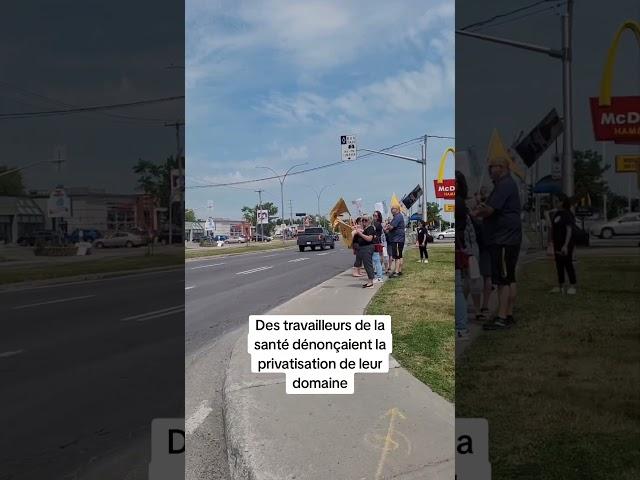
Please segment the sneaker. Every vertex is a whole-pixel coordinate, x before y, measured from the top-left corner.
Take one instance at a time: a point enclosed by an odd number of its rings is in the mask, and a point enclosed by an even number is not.
[[[376,278],[372,281],[375,283],[382,283],[383,281],[383,279],[381,278]]]
[[[423,263],[428,264],[429,263],[428,259],[425,259]]]
[[[554,294],[558,294],[563,293],[563,288],[558,286],[553,288],[552,288],[549,293]]]
[[[396,274],[397,276],[401,276],[404,274],[401,272],[397,272]]]
[[[506,325],[509,326],[513,325],[517,322],[516,321],[513,315],[508,315],[506,319]]]
[[[497,317],[492,321],[488,322],[483,325],[483,329],[486,330],[504,330],[509,328],[509,325],[507,324],[507,320],[499,317]]]
[[[373,286],[373,283],[369,283],[371,284],[364,284],[363,283],[362,288],[373,288],[374,284]]]
[[[575,295],[577,292],[575,287],[574,286],[570,286],[566,291],[567,295]]]

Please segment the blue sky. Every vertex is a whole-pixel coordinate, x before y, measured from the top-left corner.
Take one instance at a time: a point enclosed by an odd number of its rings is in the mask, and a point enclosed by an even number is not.
[[[269,171],[255,167],[268,166],[281,173],[294,164],[308,162],[301,170],[340,160],[339,135],[356,134],[359,147],[380,149],[427,134],[450,136],[454,135],[454,1],[349,1],[310,0],[222,1],[188,0],[186,30],[186,119],[187,187],[215,183],[242,181],[269,176]],[[317,212],[317,198],[313,190],[328,185],[321,197],[321,213],[325,213],[341,195],[348,202],[361,197],[366,211],[371,211],[375,201],[387,200],[395,192],[400,198],[420,182],[420,167],[415,163],[375,155],[322,170],[288,177],[285,184],[285,213],[288,218],[291,199],[294,212]],[[240,218],[242,206],[257,203],[256,188],[264,189],[263,200],[280,204],[280,187],[277,179],[233,187],[187,189],[187,208],[195,208],[200,217],[207,216],[207,201],[214,202],[213,216]],[[453,141],[429,140],[428,167],[428,200],[434,199],[432,180],[436,177],[439,157]],[[392,150],[401,155],[420,156],[420,144],[414,143]],[[453,177],[454,161],[447,162],[447,177]]]

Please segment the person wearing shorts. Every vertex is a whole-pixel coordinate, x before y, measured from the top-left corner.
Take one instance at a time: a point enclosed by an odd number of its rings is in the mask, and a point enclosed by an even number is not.
[[[494,184],[494,188],[486,202],[479,205],[473,215],[484,219],[483,223],[486,245],[489,251],[491,264],[491,274],[492,282],[498,287],[498,314],[494,319],[484,324],[484,328],[488,330],[496,330],[508,328],[515,323],[513,312],[516,295],[516,271],[522,236],[520,193],[517,185],[511,176],[508,158],[497,158],[490,159],[489,166],[489,172]]]
[[[393,206],[391,210],[393,217],[391,221],[386,227],[386,233],[388,241],[389,253],[395,264],[395,271],[390,276],[390,278],[397,277],[402,275],[403,257],[402,255],[405,241],[405,223],[404,218],[397,206]]]

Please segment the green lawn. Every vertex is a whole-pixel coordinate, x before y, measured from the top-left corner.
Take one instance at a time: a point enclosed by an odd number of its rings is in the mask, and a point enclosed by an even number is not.
[[[540,261],[525,267],[518,286],[520,293],[516,312],[519,324],[508,332],[484,332],[464,353],[456,368],[456,416],[461,417],[483,417],[489,420],[490,453],[494,479],[555,480],[580,478],[595,480],[640,478],[640,267],[640,256],[614,257],[581,257],[577,265],[579,289],[577,296],[553,296],[547,293],[554,284],[554,270],[550,260]]]
[[[367,309],[368,314],[391,314],[393,339],[393,356],[416,377],[448,400],[454,401],[455,391],[455,350],[454,303],[454,251],[452,246],[429,248],[429,264],[417,264],[418,250],[413,248],[406,252],[403,277],[391,279],[385,283],[372,300]]]
[[[5,267],[0,268],[0,284],[5,284],[49,279],[103,273],[110,273],[122,271],[149,268],[178,266],[184,263],[184,259],[181,254],[159,254],[151,256],[114,257],[97,260],[88,260],[65,262],[61,259],[60,263],[53,263],[48,265]]]
[[[283,244],[282,240],[274,240],[270,242],[245,244],[231,247],[209,247],[194,249],[185,249],[185,258],[197,258],[224,255],[234,255],[258,251],[278,249],[283,248]],[[284,244],[286,248],[296,246],[296,240],[287,240]]]

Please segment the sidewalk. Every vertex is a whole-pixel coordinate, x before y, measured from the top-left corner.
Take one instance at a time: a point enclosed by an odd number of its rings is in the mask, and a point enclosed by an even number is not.
[[[225,426],[228,455],[233,479],[270,480],[311,480],[452,479],[454,475],[454,406],[434,393],[391,359],[389,374],[356,374],[354,395],[285,395],[284,374],[251,374],[245,329],[233,350],[228,368],[224,394]],[[361,289],[361,279],[354,279],[348,270],[269,312],[275,314],[361,314],[377,289]]]

